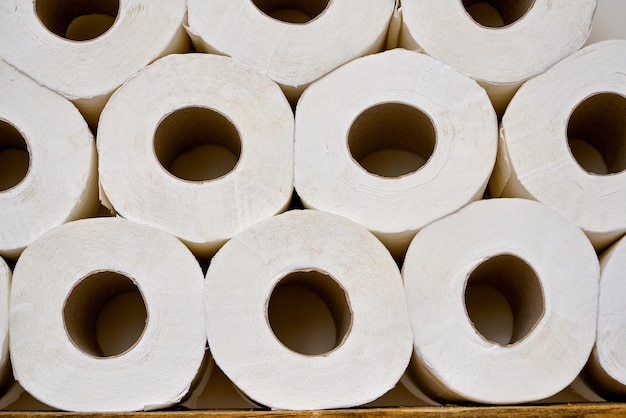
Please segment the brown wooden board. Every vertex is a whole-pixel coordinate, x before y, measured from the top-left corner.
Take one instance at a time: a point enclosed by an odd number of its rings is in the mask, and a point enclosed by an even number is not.
[[[272,417],[278,418],[327,417],[337,418],[346,417],[389,417],[393,418],[408,417],[462,417],[469,418],[512,417],[607,417],[626,416],[626,403],[589,403],[585,404],[561,404],[542,406],[454,406],[430,407],[354,409],[318,411],[266,411],[236,410],[170,411],[123,413],[78,413],[56,412],[0,412],[0,417],[44,418],[77,417],[96,417],[100,418],[111,417],[164,418],[217,417],[238,417],[249,418]]]

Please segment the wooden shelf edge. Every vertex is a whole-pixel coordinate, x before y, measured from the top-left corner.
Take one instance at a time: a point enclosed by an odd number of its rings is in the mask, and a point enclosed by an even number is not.
[[[223,410],[164,411],[146,412],[118,413],[72,413],[57,411],[52,412],[0,411],[0,417],[45,418],[78,417],[132,417],[152,418],[233,417],[253,418],[264,417],[286,418],[321,417],[330,417],[334,418],[370,416],[375,417],[462,417],[469,418],[510,416],[518,418],[523,417],[603,417],[626,416],[626,403],[577,403],[575,404],[563,404],[519,406],[461,406],[381,408],[363,409],[300,411]]]

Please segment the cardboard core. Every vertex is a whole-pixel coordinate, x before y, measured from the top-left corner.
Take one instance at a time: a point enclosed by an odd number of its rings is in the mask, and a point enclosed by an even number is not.
[[[306,355],[323,355],[332,351],[341,345],[349,333],[352,322],[352,313],[346,293],[342,287],[329,275],[320,271],[297,271],[288,274],[279,281],[273,289],[267,305],[267,320],[276,338],[285,346],[295,352]]]
[[[567,128],[568,146],[573,157],[582,169],[589,173],[603,175],[619,173],[626,169],[626,98],[618,94],[605,92],[593,95],[582,101],[573,111],[569,119]]]
[[[27,143],[23,135],[19,132],[17,128],[7,121],[0,119],[0,193],[11,189],[21,183],[27,175],[30,165],[30,155]]]
[[[212,109],[199,107],[187,107],[175,111],[164,118],[157,127],[154,138],[154,148],[155,154],[162,167],[172,175],[182,180],[193,181],[208,181],[217,179],[233,171],[237,165],[241,152],[241,145],[240,136],[235,126],[227,117]]]
[[[523,260],[513,255],[507,254],[502,254],[490,258],[481,263],[468,275],[464,293],[464,301],[467,314],[470,321],[478,334],[488,341],[503,346],[512,345],[522,340],[533,330],[544,314],[545,306],[542,286],[535,271]]]
[[[354,161],[370,174],[382,177],[395,178],[414,173],[427,163],[434,151],[436,144],[436,132],[432,120],[418,108],[406,104],[390,102],[376,105],[363,111],[353,122],[349,132],[347,141],[349,150]]]
[[[35,0],[34,6],[36,15],[42,24],[51,32],[65,39],[75,41],[85,41],[97,38],[107,32],[114,24],[119,13],[119,0]]]
[[[76,347],[85,353],[95,357],[109,357],[121,355],[130,350],[140,340],[148,320],[145,302],[138,287],[132,279],[120,273],[113,271],[103,271],[90,274],[79,281],[70,292],[64,304],[63,315],[66,331],[69,338]]]
[[[463,6],[470,17],[478,24],[487,28],[502,28],[513,24],[522,19],[530,10],[534,5],[534,0],[463,0]]]
[[[264,14],[276,20],[287,23],[303,24],[312,21],[326,10],[332,0],[251,0],[254,5]]]

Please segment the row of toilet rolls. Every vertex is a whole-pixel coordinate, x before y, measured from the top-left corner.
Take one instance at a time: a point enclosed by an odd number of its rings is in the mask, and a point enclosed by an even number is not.
[[[93,137],[75,108],[64,99],[32,81],[5,63],[0,64],[4,94],[0,100],[0,126],[2,130],[3,190],[0,194],[3,227],[0,233],[0,255],[14,259],[31,242],[47,230],[72,219],[90,216],[97,209],[96,182],[99,177],[101,202],[124,217],[165,230],[182,239],[199,257],[209,257],[230,237],[257,222],[287,209],[294,185],[305,206],[341,215],[361,224],[378,236],[396,257],[401,258],[416,231],[482,197],[488,183],[491,196],[532,198],[553,208],[585,231],[597,249],[603,249],[626,232],[624,212],[626,129],[618,117],[626,106],[623,76],[626,41],[606,41],[586,47],[521,87],[504,116],[497,145],[497,119],[484,91],[475,82],[445,64],[423,54],[397,49],[357,59],[309,86],[301,99],[294,116],[278,85],[252,68],[226,57],[202,54],[169,55],[140,71],[113,94],[103,112],[98,133],[99,176]],[[64,115],[63,121],[46,110],[52,107]]]
[[[361,405],[385,394],[407,372],[405,380],[436,401],[469,401],[494,404],[523,403],[544,399],[564,389],[580,373],[595,345],[587,376],[616,393],[623,393],[626,383],[620,363],[619,333],[611,332],[623,316],[615,304],[622,296],[618,268],[624,264],[623,240],[603,256],[601,288],[598,258],[583,232],[556,212],[536,202],[520,199],[491,199],[473,203],[419,231],[412,242],[401,272],[382,244],[364,228],[344,218],[319,211],[293,210],[259,223],[238,234],[219,250],[205,277],[191,252],[171,234],[119,218],[79,220],[53,229],[27,248],[13,271],[10,311],[10,347],[15,379],[36,398],[56,408],[79,411],[124,411],[161,408],[179,402],[188,392],[204,358],[206,340],[216,364],[243,393],[259,404],[278,409],[338,408]],[[284,329],[276,301],[295,292],[312,292],[324,303],[335,327],[327,345],[304,348],[293,343],[297,329]],[[136,298],[144,308],[145,323],[122,345],[111,344],[102,324],[105,304],[116,298]],[[487,286],[507,300],[512,313],[506,339],[485,331],[471,306],[471,294]]]
[[[617,117],[624,101],[620,85],[621,58],[626,48],[624,41],[605,41],[585,48],[524,86],[503,119],[497,146],[497,119],[484,91],[475,82],[434,58],[404,50],[389,51],[357,59],[312,84],[300,99],[295,115],[295,146],[292,141],[293,121],[288,106],[276,86],[249,68],[223,57],[199,55],[173,56],[160,61],[140,73],[115,94],[103,114],[99,142],[101,195],[123,216],[168,230],[183,239],[199,255],[211,254],[232,235],[255,222],[284,210],[291,194],[291,169],[294,173],[294,186],[305,207],[326,211],[349,218],[374,232],[397,258],[402,256],[417,230],[482,197],[489,181],[492,196],[533,198],[557,210],[586,232],[598,250],[605,247],[625,233],[622,159],[625,130]],[[211,177],[188,178],[173,171],[177,162],[191,147],[222,147],[232,154],[233,166]],[[597,175],[581,169],[575,159],[590,154],[579,148],[595,150],[611,175]],[[209,114],[217,128],[210,139],[188,134],[181,126],[191,126]],[[535,114],[527,118],[523,113],[532,111],[550,85],[555,115]],[[195,196],[191,201],[204,202],[187,213],[174,196],[181,192]],[[224,87],[201,93],[194,83],[203,76]],[[162,83],[185,66],[192,75],[174,84]],[[171,138],[181,134],[188,137],[182,146],[172,147]],[[154,94],[140,94],[156,83]],[[208,69],[213,74],[223,71],[228,77],[209,76]],[[569,85],[582,87],[572,96]],[[197,211],[208,211],[214,216],[202,216]],[[554,83],[555,78],[567,80],[567,84]],[[130,163],[139,154],[140,164]]]
[[[514,97],[500,125],[498,146],[497,120],[484,91],[475,82],[435,59],[404,50],[387,51],[353,61],[310,86],[302,96],[296,109],[295,156],[295,188],[306,207],[331,212],[348,218],[366,227],[381,239],[395,256],[401,257],[414,234],[422,227],[482,197],[488,182],[490,195],[494,197],[520,197],[536,200],[554,209],[584,231],[597,250],[605,248],[626,233],[626,127],[621,117],[626,110],[625,72],[626,40],[613,40],[591,45],[568,57],[544,73],[525,83]]]
[[[112,93],[137,71],[163,55],[190,51],[190,37],[196,50],[226,55],[251,66],[281,85],[293,105],[307,86],[338,67],[358,57],[398,46],[422,51],[448,64],[485,87],[500,116],[513,94],[522,82],[546,70],[552,65],[581,47],[589,35],[597,0],[582,0],[567,5],[545,0],[482,2],[466,1],[448,2],[444,5],[424,0],[403,0],[400,5],[394,0],[316,0],[312,1],[222,0],[209,2],[200,0],[101,0],[86,2],[76,1],[6,0],[0,8],[0,56],[41,84],[73,101],[93,128],[97,125],[99,114]]]

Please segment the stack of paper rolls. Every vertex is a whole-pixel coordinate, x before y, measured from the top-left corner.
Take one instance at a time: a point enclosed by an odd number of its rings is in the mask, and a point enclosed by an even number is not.
[[[436,6],[424,1],[259,0],[197,1],[97,0],[6,0],[0,8],[0,255],[9,262],[0,264],[7,309],[0,322],[6,324],[12,358],[0,357],[0,387],[6,394],[0,405],[7,409],[54,409],[95,412],[158,409],[180,404],[188,408],[234,408],[318,409],[470,402],[490,404],[617,399],[625,392],[620,363],[621,313],[612,297],[618,295],[624,224],[624,76],[626,41],[598,42],[623,35],[621,26],[604,25],[619,14],[620,2],[587,0],[565,5],[547,1],[462,1]]]

